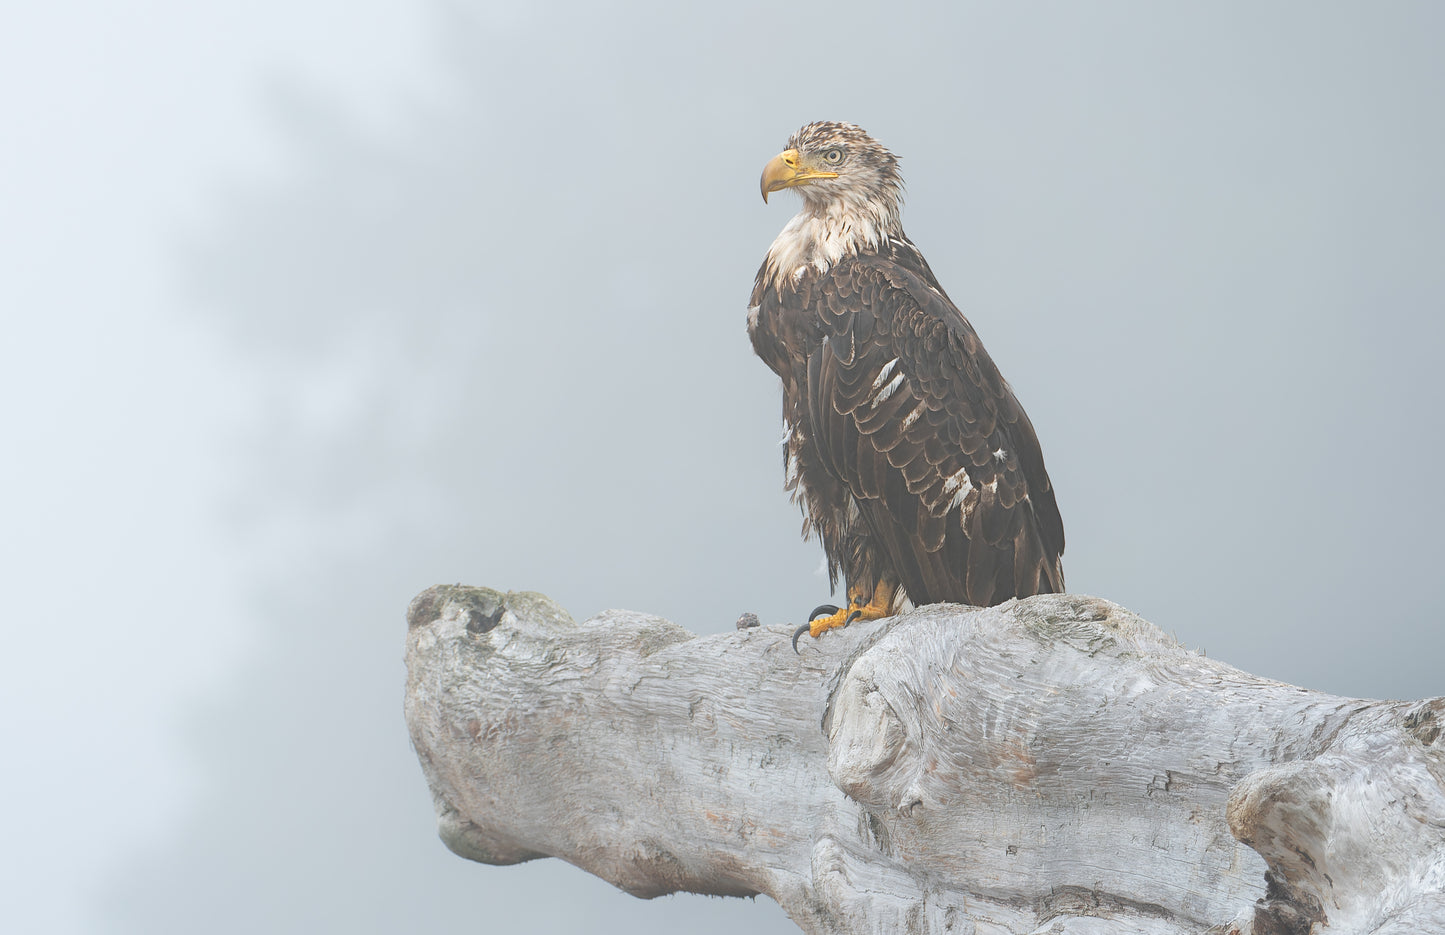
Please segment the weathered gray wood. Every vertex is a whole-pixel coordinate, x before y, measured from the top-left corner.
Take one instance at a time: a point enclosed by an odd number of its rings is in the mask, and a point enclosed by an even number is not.
[[[1300,933],[1325,925],[1336,933],[1445,932],[1445,758],[1438,747],[1445,699],[1405,703],[1343,699],[1255,677],[1183,649],[1154,626],[1110,602],[1082,596],[1042,596],[986,609],[939,605],[829,633],[794,655],[785,626],[698,637],[659,617],[613,610],[580,624],[542,595],[453,586],[424,591],[409,609],[406,715],[436,806],[441,837],[460,856],[495,864],[559,856],[643,898],[679,890],[726,895],[768,894],[808,933]]]

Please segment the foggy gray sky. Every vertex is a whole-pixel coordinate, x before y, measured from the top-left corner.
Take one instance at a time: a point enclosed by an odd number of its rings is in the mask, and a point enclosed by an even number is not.
[[[613,606],[662,614],[699,633],[727,630],[742,610],[790,624],[826,596],[819,560],[781,486],[778,385],[747,345],[743,310],[758,262],[795,202],[759,200],[758,171],[803,121],[857,121],[903,157],[906,228],[1016,389],[1039,433],[1065,522],[1069,589],[1119,601],[1216,659],[1311,688],[1378,698],[1440,695],[1441,427],[1445,283],[1445,12],[1435,4],[1271,4],[909,5],[883,16],[874,4],[684,6],[161,2],[130,10],[79,0],[7,10],[0,33],[0,313],[5,652],[0,653],[0,717],[14,762],[4,773],[6,930],[72,932],[309,931],[794,932],[774,904],[681,897],[641,903],[555,860],[495,869],[456,859],[435,839],[429,798],[400,719],[402,615],[411,595],[438,581],[546,591],[581,619]]]

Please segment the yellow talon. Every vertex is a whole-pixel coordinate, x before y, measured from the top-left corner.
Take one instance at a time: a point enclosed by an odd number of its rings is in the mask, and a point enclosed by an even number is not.
[[[880,580],[871,591],[856,587],[849,587],[850,598],[848,606],[826,616],[818,617],[799,629],[794,638],[794,649],[797,649],[796,640],[805,630],[813,639],[830,629],[845,626],[857,619],[868,620],[884,618],[891,614],[893,601],[897,588],[896,584]]]

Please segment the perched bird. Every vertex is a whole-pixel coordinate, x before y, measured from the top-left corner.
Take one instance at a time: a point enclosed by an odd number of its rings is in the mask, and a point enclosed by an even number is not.
[[[1034,428],[972,327],[939,285],[923,256],[904,233],[900,219],[902,187],[897,157],[854,124],[818,121],[800,128],[761,173],[762,196],[790,187],[802,196],[802,209],[777,235],[757,275],[748,312],[748,329],[756,353],[782,380],[786,487],[804,508],[804,538],[815,532],[823,544],[833,586],[841,572],[847,584],[848,607],[822,606],[794,636],[819,634],[853,620],[885,617],[911,604],[955,602],[981,606],[1064,588],[1062,522]]]

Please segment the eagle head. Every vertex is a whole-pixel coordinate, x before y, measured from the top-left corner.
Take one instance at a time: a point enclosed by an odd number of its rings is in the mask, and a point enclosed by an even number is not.
[[[766,203],[769,193],[791,187],[803,197],[803,209],[784,229],[770,249],[761,275],[763,280],[779,286],[788,277],[796,277],[809,267],[823,272],[843,257],[868,249],[877,249],[887,237],[903,237],[900,216],[903,185],[896,156],[855,124],[825,121],[806,124],[791,136],[784,151],[773,158],[762,171],[761,190]]]
[[[844,122],[823,121],[807,124],[791,135],[784,151],[773,158],[762,172],[761,191],[765,203],[771,192],[786,188],[796,188],[803,198],[805,209],[817,214],[874,209],[870,212],[897,217],[902,190],[897,157],[858,126]]]

